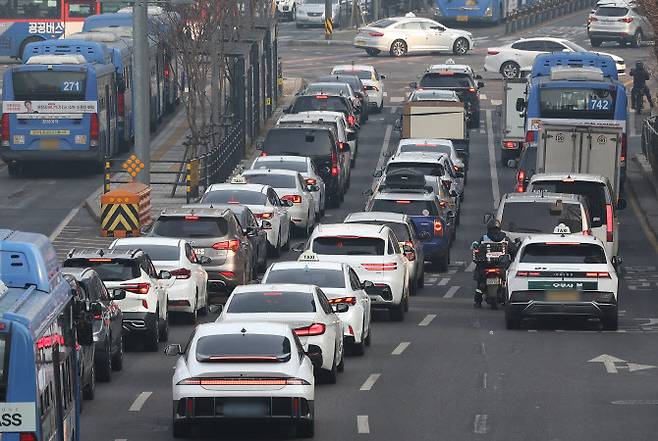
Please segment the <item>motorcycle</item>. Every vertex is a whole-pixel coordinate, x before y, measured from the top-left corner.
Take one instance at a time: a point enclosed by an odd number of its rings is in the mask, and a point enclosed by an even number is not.
[[[506,270],[512,260],[509,254],[507,242],[496,242],[482,241],[472,251],[472,260],[479,268],[483,268],[486,284],[486,288],[483,293],[483,299],[493,310],[497,310],[500,305],[505,305]],[[482,304],[476,304],[479,308]]]

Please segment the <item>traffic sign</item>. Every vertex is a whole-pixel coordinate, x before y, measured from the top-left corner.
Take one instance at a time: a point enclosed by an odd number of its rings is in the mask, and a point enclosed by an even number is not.
[[[134,178],[138,175],[137,174],[143,170],[145,166],[143,162],[141,161],[133,154],[122,164],[122,168],[129,174]]]

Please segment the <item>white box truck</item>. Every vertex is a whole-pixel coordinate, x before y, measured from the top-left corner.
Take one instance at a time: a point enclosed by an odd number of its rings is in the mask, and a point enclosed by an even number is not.
[[[522,78],[506,80],[503,84],[504,98],[502,103],[501,116],[502,137],[501,140],[501,164],[508,167],[510,160],[516,160],[520,155],[525,139],[525,118],[522,112],[517,111],[517,100],[520,98],[524,99],[526,93],[527,81]]]

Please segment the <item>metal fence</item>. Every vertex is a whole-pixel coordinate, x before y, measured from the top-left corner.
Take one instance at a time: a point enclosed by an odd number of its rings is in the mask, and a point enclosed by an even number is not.
[[[221,140],[218,145],[206,153],[198,157],[199,183],[199,189],[205,191],[211,184],[223,182],[230,176],[232,172],[241,160],[245,149],[245,128],[242,120],[239,120],[225,131],[225,135]]]
[[[658,180],[658,118],[655,116],[644,119],[642,127],[641,142],[642,151],[651,165],[654,177],[654,180]]]
[[[542,0],[517,9],[506,18],[505,25],[505,33],[508,34],[514,33],[527,28],[532,27],[579,10],[592,7],[595,0]]]

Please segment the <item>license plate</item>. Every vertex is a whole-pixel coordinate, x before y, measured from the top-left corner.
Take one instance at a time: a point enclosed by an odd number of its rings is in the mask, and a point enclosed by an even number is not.
[[[205,255],[205,249],[195,248],[194,250],[195,254],[199,255],[200,256]]]
[[[577,291],[548,291],[546,294],[546,300],[550,302],[557,302],[576,301],[580,300],[580,293]]]
[[[57,139],[41,139],[39,143],[41,151],[42,150],[58,150],[60,146],[60,141]]]
[[[502,256],[504,254],[501,252],[487,252],[486,255],[487,258],[498,258]]]
[[[365,45],[365,40],[357,39],[356,41],[355,39],[355,44],[361,45]]]
[[[486,281],[486,285],[500,285],[501,283],[501,279],[499,278],[487,278]]]
[[[528,281],[528,289],[548,290],[559,291],[563,290],[567,291],[570,290],[574,291],[591,290],[598,290],[598,282],[565,281]]]
[[[265,402],[233,402],[229,401],[224,403],[223,408],[223,415],[226,417],[261,417],[266,416],[269,412],[269,408]]]
[[[456,19],[459,22],[467,22],[468,20],[468,16],[457,16]]]

